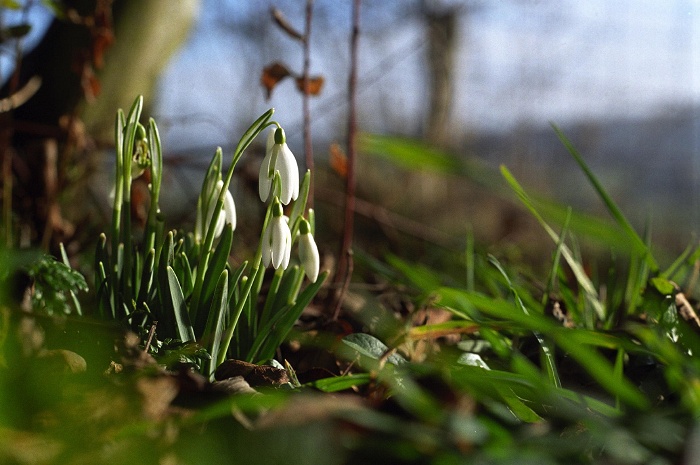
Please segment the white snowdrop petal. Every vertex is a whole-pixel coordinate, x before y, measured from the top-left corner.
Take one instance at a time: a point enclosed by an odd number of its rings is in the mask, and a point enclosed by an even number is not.
[[[290,191],[290,196],[292,200],[296,200],[298,196],[299,190],[299,171],[297,162],[295,157],[289,148],[285,144],[284,148],[285,148],[283,156],[286,165],[287,177],[287,181]]]
[[[298,196],[298,189],[299,179],[298,166],[295,158],[293,154],[286,144],[282,144],[275,147],[278,147],[276,169],[280,170],[281,188],[280,201],[285,205]]]
[[[268,150],[261,164],[259,175],[259,194],[261,201],[265,202],[268,198],[270,193],[272,181],[271,177],[269,175],[270,164],[271,158],[271,150]]]
[[[224,211],[222,210],[219,214],[217,220],[214,231],[214,237],[217,238],[222,234],[226,221],[226,217]]]
[[[316,282],[319,273],[320,263],[320,259],[318,249],[312,235],[307,233],[299,236],[299,253],[300,261],[308,278],[312,282]]]
[[[284,240],[285,244],[284,255],[281,265],[283,269],[287,269],[290,261],[291,249],[291,243],[292,241],[291,236],[291,232],[287,226],[283,234],[285,235]]]
[[[227,190],[224,200],[224,205],[225,221],[231,224],[233,230],[235,230],[237,221],[235,203],[231,193]]]
[[[271,262],[271,224],[268,225],[263,234],[262,243],[262,263],[264,267],[268,267]]]
[[[282,218],[280,217],[273,218],[271,237],[272,243],[271,248],[272,264],[275,269],[278,269],[281,264],[284,257],[284,249],[285,245],[284,240],[284,231],[280,219]]]

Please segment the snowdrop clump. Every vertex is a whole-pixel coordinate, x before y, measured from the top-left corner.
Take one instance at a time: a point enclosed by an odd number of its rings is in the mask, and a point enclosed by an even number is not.
[[[267,134],[266,150],[259,172],[259,197],[264,202],[270,201],[269,206],[271,213],[263,231],[260,248],[262,265],[267,268],[271,266],[276,270],[286,270],[289,266],[293,242],[298,242],[299,263],[308,279],[315,283],[319,275],[320,263],[318,248],[312,235],[310,222],[301,216],[294,219],[296,224],[291,224],[288,216],[284,215],[283,208],[299,198],[300,186],[299,170],[296,158],[287,144],[284,129],[274,124]],[[229,190],[225,191],[222,205],[216,217],[216,221],[212,221],[224,184],[220,168],[211,166],[200,195],[195,226],[195,240],[201,242],[205,239],[210,225],[214,228],[214,238],[219,238],[226,223],[230,224],[234,231],[236,227],[236,211],[234,199]]]

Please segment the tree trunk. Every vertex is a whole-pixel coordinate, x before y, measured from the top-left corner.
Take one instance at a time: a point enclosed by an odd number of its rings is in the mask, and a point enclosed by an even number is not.
[[[448,8],[439,10],[435,7],[427,7],[424,2],[424,16],[427,28],[429,87],[429,105],[425,135],[428,141],[438,146],[444,146],[448,144],[448,139],[451,132],[450,120],[454,90],[454,70],[456,46],[456,36],[458,13],[456,8]]]
[[[65,191],[73,188],[71,207],[74,213],[67,215],[84,221],[86,209],[84,192],[76,188],[76,183],[84,183],[97,159],[89,149],[91,139],[112,145],[115,113],[118,108],[128,109],[136,96],[143,93],[147,103],[153,96],[156,78],[174,51],[183,43],[196,16],[201,0],[81,0],[63,1],[67,9],[66,18],[53,21],[39,45],[22,59],[16,79],[10,79],[2,90],[2,97],[11,95],[36,75],[42,80],[39,89],[26,103],[6,113],[0,113],[0,156],[3,169],[2,188],[4,242],[28,245],[41,245],[56,254],[58,242],[66,242],[72,239],[74,228],[62,215],[59,200],[66,201]],[[17,235],[17,231],[25,231],[22,242]],[[7,214],[12,205],[12,218]]]

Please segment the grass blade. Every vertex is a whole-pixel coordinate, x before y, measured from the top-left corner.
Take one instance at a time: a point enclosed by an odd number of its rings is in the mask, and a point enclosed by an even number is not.
[[[451,288],[443,288],[438,291],[440,302],[448,310],[455,306],[458,314],[462,311],[470,311],[469,308],[463,308],[465,301],[468,306],[475,307],[480,311],[493,317],[516,323],[523,329],[539,332],[549,337],[583,367],[599,384],[613,396],[618,396],[622,402],[635,408],[642,409],[648,407],[648,400],[633,384],[626,379],[616,379],[613,366],[593,348],[581,343],[575,336],[579,330],[563,328],[544,316],[534,313],[527,315],[514,309],[512,304],[508,302],[494,299],[478,294]]]
[[[504,177],[510,186],[524,204],[552,239],[560,248],[561,252],[575,276],[577,281],[585,293],[590,303],[593,307],[600,320],[605,320],[605,312],[604,307],[592,282],[588,277],[579,261],[576,260],[569,247],[564,244],[560,244],[560,237],[545,221],[535,207],[533,202],[522,187],[503,164],[500,169]]]
[[[648,247],[634,229],[613,200],[607,193],[597,178],[590,169],[574,146],[556,125],[552,125],[557,136],[570,154],[582,170],[604,203],[610,214],[621,228],[625,231],[635,250],[646,262],[652,271],[658,271],[659,268],[657,262],[651,254]]]
[[[554,355],[554,351],[549,342],[539,331],[533,332],[541,347],[541,357],[544,363],[550,383],[557,387],[561,387],[561,382],[556,365],[556,361]],[[518,306],[525,315],[531,315],[523,302],[518,291],[514,286],[508,274],[495,257],[489,255],[489,260],[498,270],[506,281],[513,295]]]

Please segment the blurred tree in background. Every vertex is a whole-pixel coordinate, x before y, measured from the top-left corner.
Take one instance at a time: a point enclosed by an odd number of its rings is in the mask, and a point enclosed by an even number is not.
[[[4,52],[11,54],[15,64],[14,71],[1,90],[8,107],[0,116],[0,156],[2,160],[3,242],[7,245],[40,245],[56,253],[59,241],[69,245],[80,236],[80,222],[86,221],[86,182],[96,165],[95,149],[111,143],[114,108],[126,107],[136,94],[152,96],[156,77],[174,51],[186,38],[199,7],[199,0],[172,2],[157,0],[67,0],[44,2],[41,6],[36,2],[5,2],[3,9],[23,12],[25,30],[32,27],[32,8],[51,8],[55,16],[39,44],[28,53],[22,48],[22,36],[6,42]],[[17,97],[34,91],[23,105],[12,106]],[[71,211],[62,212],[62,206]]]

